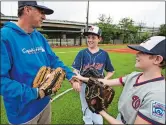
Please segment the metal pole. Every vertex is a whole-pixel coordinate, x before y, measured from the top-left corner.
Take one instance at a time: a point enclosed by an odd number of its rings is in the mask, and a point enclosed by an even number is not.
[[[88,26],[89,14],[89,0],[88,0],[87,7],[87,11],[86,22],[85,31],[83,32],[88,32]],[[86,45],[88,41],[87,42],[87,37],[86,40]],[[82,43],[79,44],[82,45]],[[81,41],[80,40],[80,42],[81,42]]]
[[[152,37],[154,34],[154,21],[153,24]]]
[[[86,19],[87,17],[86,26],[86,31],[88,31],[88,26],[89,14],[89,0],[88,0],[87,11],[87,15]]]

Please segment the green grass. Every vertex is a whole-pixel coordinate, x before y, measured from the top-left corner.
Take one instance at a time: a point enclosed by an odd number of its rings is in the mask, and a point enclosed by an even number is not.
[[[82,118],[81,103],[80,105],[79,93],[78,93],[73,90],[71,91],[59,98],[53,102],[52,103],[52,124],[84,124]],[[134,55],[130,54],[113,53],[109,53],[109,55],[111,59],[116,72],[115,73],[113,77],[114,78],[116,78],[122,76],[131,72],[135,70],[134,65],[135,62]],[[77,48],[79,47],[75,48],[54,48],[53,51],[57,53],[56,53],[65,64],[71,68],[71,65],[77,53],[78,52],[69,52],[72,51],[78,51],[83,48]],[[122,87],[114,87],[116,92],[115,97],[112,103],[108,109],[108,113],[115,117],[117,117],[116,116],[118,112],[117,106],[119,97],[121,93],[122,89]],[[2,99],[2,96],[1,99],[1,124],[6,124],[8,123],[7,120]],[[63,84],[61,89],[59,90],[57,94],[58,94],[68,89],[69,88],[71,88],[71,86],[67,80],[65,80]],[[108,48],[115,48],[118,46],[102,46],[101,48],[107,49]],[[125,46],[119,46],[119,48],[125,48]],[[67,52],[69,53],[58,53],[59,52],[64,52],[62,51]],[[105,120],[104,123],[107,123]]]

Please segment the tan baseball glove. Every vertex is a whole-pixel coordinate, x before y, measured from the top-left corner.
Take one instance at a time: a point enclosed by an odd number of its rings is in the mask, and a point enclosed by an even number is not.
[[[60,88],[62,84],[64,79],[65,79],[65,71],[61,68],[59,67],[55,69],[50,69],[52,68],[44,66],[40,68],[33,82],[33,87],[35,88],[39,88],[39,90],[43,90],[45,95],[45,96],[50,95],[57,92]]]

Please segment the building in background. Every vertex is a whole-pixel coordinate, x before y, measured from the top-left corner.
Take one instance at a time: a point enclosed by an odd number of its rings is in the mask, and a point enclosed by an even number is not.
[[[4,14],[0,12],[1,17],[2,16],[6,16]]]
[[[86,40],[84,36],[82,34],[86,26],[86,23],[80,22],[71,21],[63,20],[54,20],[46,19],[48,20],[44,20],[41,28],[37,28],[37,30],[41,32],[47,38],[50,45],[53,46],[79,46],[84,45],[86,44]],[[18,17],[14,16],[5,16],[5,15],[1,13],[0,23],[0,27],[2,27],[5,22],[10,21],[16,22],[18,19]]]
[[[159,32],[159,27],[143,27],[141,30],[141,32],[148,32],[152,34],[152,36],[157,33]]]

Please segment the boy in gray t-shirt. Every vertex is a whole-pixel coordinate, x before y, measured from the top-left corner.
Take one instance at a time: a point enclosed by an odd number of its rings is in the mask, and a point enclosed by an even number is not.
[[[113,86],[123,85],[124,87],[118,103],[118,107],[119,113],[116,120],[115,118],[114,118],[108,114],[103,110],[99,113],[111,124],[165,124],[165,79],[162,75],[161,73],[162,69],[166,67],[166,40],[164,36],[153,36],[139,45],[133,46],[127,46],[130,48],[139,51],[136,55],[136,62],[135,67],[142,70],[144,72],[132,72],[132,73],[120,78],[111,80],[99,79],[98,80],[102,82],[106,85]],[[86,78],[79,75],[75,77],[78,78],[83,81],[87,82],[90,78]]]

